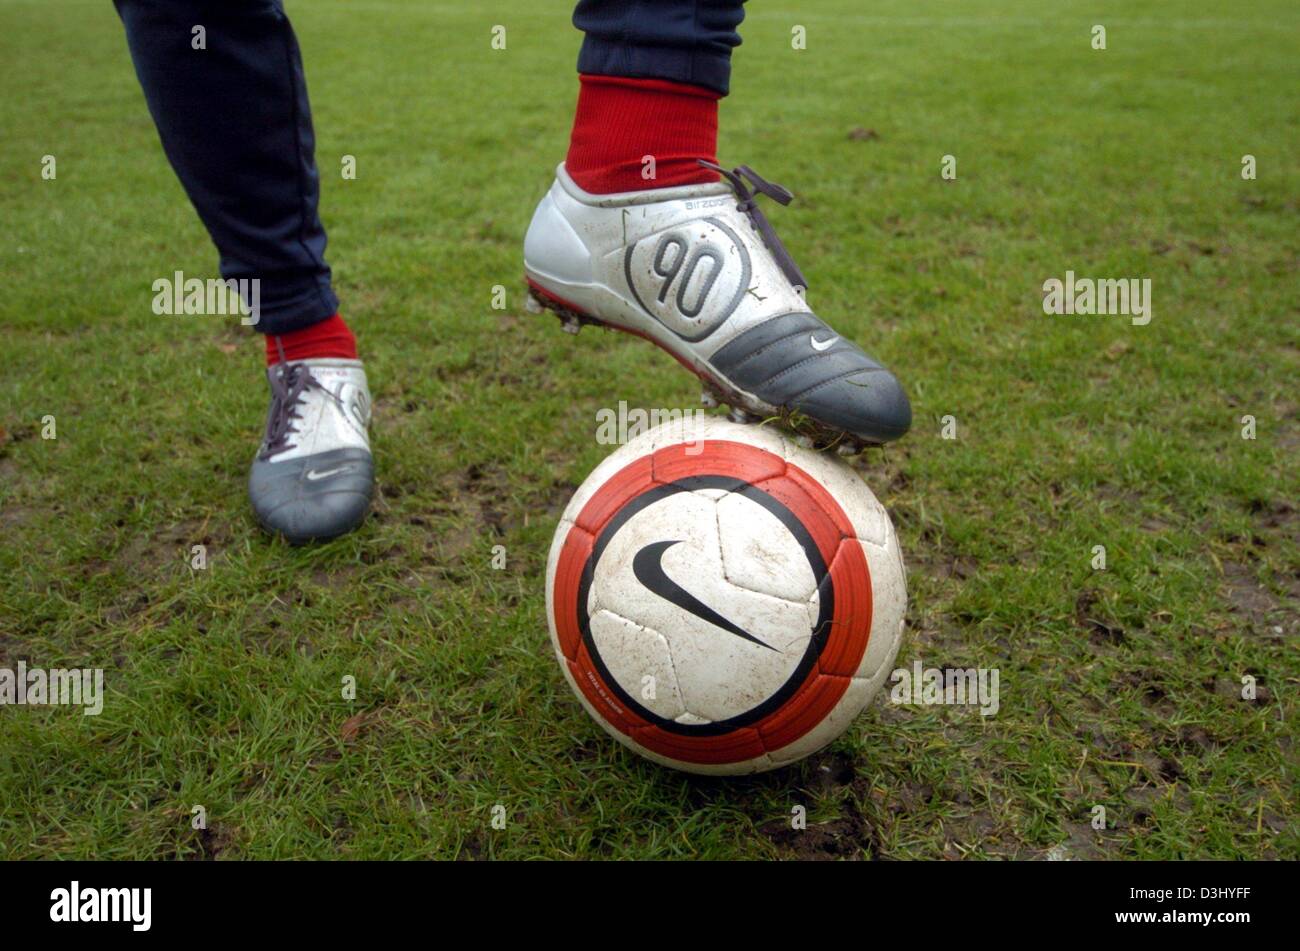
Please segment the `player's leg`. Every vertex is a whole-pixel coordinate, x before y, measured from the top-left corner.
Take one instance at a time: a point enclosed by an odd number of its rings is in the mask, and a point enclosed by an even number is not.
[[[525,268],[535,302],[560,313],[571,331],[591,321],[638,333],[667,350],[703,379],[708,399],[719,399],[748,414],[781,416],[803,432],[844,449],[896,439],[910,428],[911,406],[894,376],[812,314],[804,297],[805,280],[762,212],[763,198],[787,204],[792,196],[744,166],[729,172],[716,166],[717,104],[729,89],[731,50],[738,45],[744,0],[581,0],[573,22],[586,33],[579,58],[580,92],[569,152],[549,193],[538,206],[525,240]]]
[[[294,33],[279,0],[114,0],[126,30],[131,55],[166,154],[218,249],[223,279],[258,282],[256,326],[265,336],[271,400],[265,436],[252,466],[248,490],[260,522],[294,542],[332,537],[357,527],[367,512],[373,485],[373,464],[366,431],[370,415],[370,394],[352,333],[340,316],[325,257],[326,233],[318,214],[319,179],[314,160],[314,137],[302,64]]]

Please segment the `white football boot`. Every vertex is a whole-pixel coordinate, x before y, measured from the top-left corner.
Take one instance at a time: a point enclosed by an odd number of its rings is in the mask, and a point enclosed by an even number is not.
[[[553,309],[571,333],[589,322],[637,334],[665,349],[705,382],[705,404],[728,403],[735,419],[778,417],[799,434],[847,453],[902,437],[911,425],[911,405],[896,379],[852,342],[838,335],[811,312],[803,296],[807,283],[755,202],[761,194],[788,205],[792,194],[742,166],[731,172],[705,162],[724,176],[720,182],[606,195],[589,194],[575,184],[561,164],[554,183],[537,208],[525,238],[525,271],[530,290],[530,310]]]
[[[265,437],[250,471],[249,493],[257,518],[267,530],[282,535],[293,544],[336,537],[357,527],[368,512],[375,478],[367,431],[371,415],[371,402],[364,368],[359,360],[322,358],[279,363],[266,371],[272,392]]]

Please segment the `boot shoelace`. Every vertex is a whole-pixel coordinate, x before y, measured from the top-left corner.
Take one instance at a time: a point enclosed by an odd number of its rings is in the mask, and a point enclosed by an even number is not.
[[[283,362],[277,365],[278,372],[268,375],[272,393],[272,401],[267,423],[263,447],[257,458],[264,460],[277,453],[290,448],[290,438],[295,420],[299,419],[298,408],[302,394],[309,388],[319,389],[341,407],[341,401],[318,381],[307,366],[299,363],[291,364]]]
[[[800,290],[806,290],[808,285],[799,268],[777,235],[774,228],[758,206],[756,200],[759,195],[765,195],[782,205],[788,205],[794,197],[790,191],[777,184],[768,182],[747,166],[743,165],[729,171],[709,161],[697,160],[699,164],[718,172],[728,181],[739,199],[737,209],[747,214],[751,222],[772,254],[781,270],[793,287]]]

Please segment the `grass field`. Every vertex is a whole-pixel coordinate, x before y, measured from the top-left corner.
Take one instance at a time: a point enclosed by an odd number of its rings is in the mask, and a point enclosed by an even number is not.
[[[201,858],[445,857],[1300,858],[1300,650],[1300,14],[1293,3],[1054,3],[1011,0],[751,3],[722,120],[721,156],[792,188],[797,203],[768,213],[809,278],[811,304],[906,381],[917,420],[905,441],[864,456],[862,473],[897,522],[909,570],[910,630],[898,663],[1000,669],[1000,711],[874,703],[844,739],[801,765],[751,780],[701,782],[646,764],[609,741],[572,698],[549,651],[543,601],[544,558],[560,510],[608,449],[594,439],[601,407],[694,407],[698,386],[669,359],[636,339],[589,331],[573,339],[522,309],[521,235],[568,142],[578,39],[563,4],[290,1],[310,82],[336,286],[362,347],[375,397],[379,498],[363,530],[325,546],[292,549],[261,534],[245,501],[245,477],[266,412],[260,341],[232,318],[154,316],[150,283],[175,271],[213,276],[216,256],[161,153],[109,1],[0,0],[0,333],[0,666],[105,667],[107,699],[99,717],[60,707],[0,709],[0,857]],[[1044,315],[1041,284],[1070,270],[1083,277],[1151,279],[1153,319]],[[507,50],[490,49],[492,25],[507,26]],[[356,180],[340,178],[342,155],[357,156]],[[807,807],[807,831],[789,827],[793,806]],[[1107,50],[1091,48],[1092,25],[1107,27]],[[207,569],[190,568],[194,544],[207,546]],[[790,48],[794,24],[807,27],[807,49]],[[40,178],[45,154],[57,156],[57,179]],[[491,308],[496,284],[509,288],[508,308]],[[1256,156],[1257,179],[1241,178],[1244,154]],[[956,180],[940,176],[943,155],[956,157]],[[508,551],[505,571],[489,565],[496,544]]]

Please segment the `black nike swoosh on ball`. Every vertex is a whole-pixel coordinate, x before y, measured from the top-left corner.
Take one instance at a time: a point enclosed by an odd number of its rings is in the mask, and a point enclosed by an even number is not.
[[[662,565],[662,558],[667,549],[680,543],[679,539],[651,543],[640,549],[634,557],[632,566],[634,575],[647,589],[695,616],[730,633],[770,650],[777,650],[739,627],[700,601],[667,576]]]

